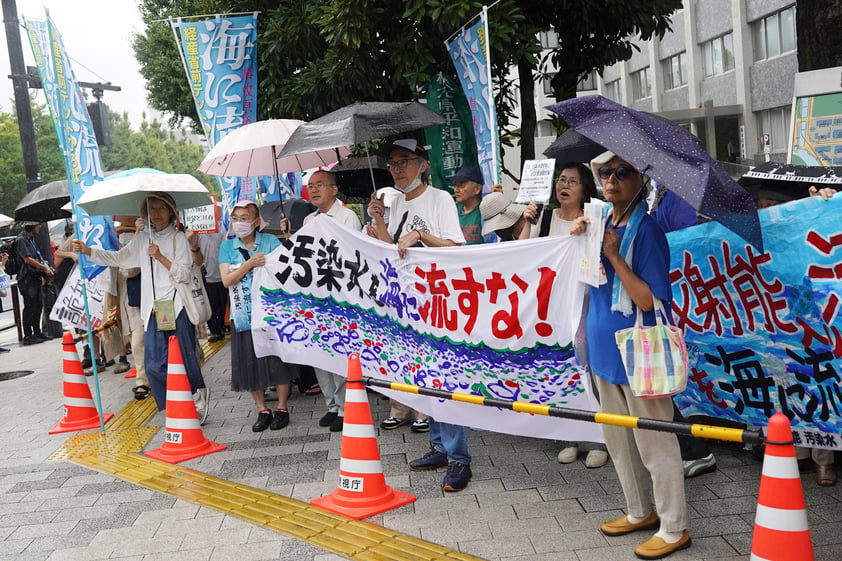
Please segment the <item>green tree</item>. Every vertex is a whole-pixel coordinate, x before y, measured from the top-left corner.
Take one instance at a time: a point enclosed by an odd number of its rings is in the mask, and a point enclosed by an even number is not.
[[[480,11],[483,3],[471,0],[408,0],[400,3],[389,0],[184,0],[140,0],[141,12],[147,22],[167,16],[187,16],[200,13],[261,11],[258,30],[259,117],[287,117],[308,120],[357,100],[404,100],[418,97],[421,89],[437,71],[455,72],[443,42]],[[517,98],[531,100],[535,77],[543,72],[537,33],[554,28],[560,36],[559,46],[547,59],[561,67],[552,82],[558,99],[575,96],[576,84],[588,73],[632,56],[634,47],[629,38],[660,36],[669,28],[669,14],[681,6],[681,0],[606,0],[600,3],[566,0],[549,3],[538,0],[500,0],[489,12],[491,56],[499,125],[508,130]],[[168,26],[169,48],[165,44],[160,24],[150,24],[147,34],[136,37],[134,49],[148,83],[153,107],[172,112],[179,118],[195,118],[185,79]],[[525,104],[520,133],[525,142],[522,158],[532,157],[535,149],[530,146],[537,118]],[[517,81],[509,75],[510,68],[517,68]]]

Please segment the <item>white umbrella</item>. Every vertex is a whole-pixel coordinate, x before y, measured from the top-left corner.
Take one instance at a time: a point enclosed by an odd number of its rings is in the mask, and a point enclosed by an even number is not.
[[[307,158],[290,157],[277,160],[277,154],[281,152],[290,136],[304,121],[289,119],[272,119],[251,123],[233,130],[220,140],[203,160],[197,169],[208,175],[231,177],[277,176],[279,171],[298,171],[332,164],[351,152],[347,146],[340,149],[325,149],[306,154]]]
[[[178,210],[211,204],[212,199],[206,187],[194,177],[188,174],[171,174],[149,169],[138,169],[122,172],[91,186],[76,203],[90,215],[137,215],[145,198],[153,192],[165,192],[173,198]]]
[[[0,227],[4,227],[9,225],[13,223],[14,219],[8,216],[1,213],[0,214]]]

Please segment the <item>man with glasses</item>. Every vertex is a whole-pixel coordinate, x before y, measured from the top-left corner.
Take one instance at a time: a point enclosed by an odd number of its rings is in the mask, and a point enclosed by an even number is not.
[[[454,197],[457,204],[457,208],[461,230],[466,240],[467,245],[484,243],[481,231],[482,221],[479,206],[482,199],[482,192],[483,178],[480,168],[468,165],[459,169],[456,174],[447,178],[453,185]]]
[[[402,194],[395,199],[390,210],[390,221],[387,226],[383,218],[384,208],[383,199],[373,195],[368,210],[376,224],[369,228],[369,234],[389,243],[396,243],[399,256],[404,257],[408,248],[416,246],[439,247],[462,245],[465,241],[460,225],[455,203],[448,193],[426,185],[429,166],[427,151],[413,139],[401,139],[388,145],[385,152],[396,187]],[[471,458],[467,449],[467,431],[465,427],[424,419],[418,417],[410,429],[414,432],[430,432],[430,450],[422,457],[410,462],[409,467],[415,471],[435,470],[441,467],[448,467],[441,487],[446,491],[458,491],[465,488],[472,475],[470,467]],[[411,409],[391,399],[392,411],[390,417],[381,422],[381,429],[390,430],[408,423]]]
[[[318,209],[312,213],[306,216],[303,221],[305,225],[320,214],[328,216],[343,225],[356,231],[361,231],[361,223],[356,213],[346,207],[337,199],[338,187],[335,175],[327,171],[317,171],[311,175],[307,187],[310,196],[310,200]],[[319,420],[319,427],[329,427],[330,432],[338,432],[342,430],[344,421],[344,410],[346,377],[318,368],[313,367],[328,410],[326,414]]]

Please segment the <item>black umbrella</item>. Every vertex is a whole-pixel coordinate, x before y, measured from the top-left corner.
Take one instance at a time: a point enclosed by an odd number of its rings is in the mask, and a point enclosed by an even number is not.
[[[575,162],[586,163],[607,150],[603,146],[582,135],[573,129],[568,129],[551,144],[543,153],[546,157],[555,159],[562,163]]]
[[[738,183],[748,190],[754,197],[764,197],[765,192],[770,192],[774,195],[784,195],[787,200],[792,200],[808,196],[808,189],[812,184],[820,188],[828,185],[835,186],[842,185],[842,167],[802,166],[772,162],[765,162],[753,168],[739,179]],[[767,196],[764,198],[777,198],[774,196]]]
[[[280,224],[281,219],[286,218],[290,219],[291,232],[293,233],[302,227],[304,218],[315,211],[317,207],[305,199],[296,198],[282,201],[274,201],[268,202],[260,206],[260,214],[266,224],[263,231],[270,234],[279,235],[283,234]]]
[[[14,216],[16,221],[42,222],[69,217],[70,213],[60,209],[70,202],[68,180],[57,180],[41,186],[33,190],[23,197],[15,209]]]
[[[363,199],[367,202],[372,191],[372,174],[374,178],[374,189],[393,185],[394,181],[386,165],[386,160],[382,155],[368,157],[348,158],[341,161],[330,170],[336,176],[339,192],[344,195],[345,202],[353,202],[349,199]]]
[[[50,182],[39,187],[30,192],[21,199],[14,212],[15,220],[20,221],[43,222],[71,217],[71,213],[61,209],[70,202],[69,188],[68,181],[64,179]],[[104,172],[103,177],[108,177],[118,171]]]

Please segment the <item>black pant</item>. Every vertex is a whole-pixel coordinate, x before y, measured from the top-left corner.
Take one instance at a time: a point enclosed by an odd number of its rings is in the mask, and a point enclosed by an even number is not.
[[[206,282],[205,285],[212,312],[211,318],[207,321],[208,329],[212,335],[222,335],[224,332],[224,321],[226,308],[228,304],[228,289],[220,282]]]
[[[41,317],[43,305],[42,298],[42,286],[40,276],[28,276],[18,280],[18,289],[23,299],[24,307],[22,314],[23,332],[25,337],[41,334]]]
[[[710,448],[706,439],[696,437],[687,435],[677,435],[678,440],[681,452],[682,461],[690,461],[703,458],[711,454]],[[674,421],[681,422],[688,422],[688,419],[685,419],[673,402],[674,408]]]

